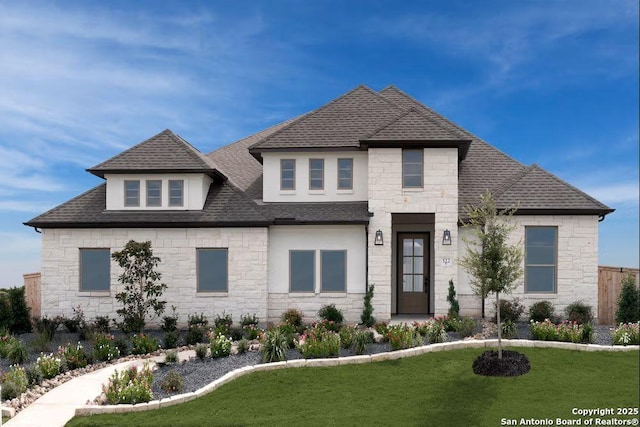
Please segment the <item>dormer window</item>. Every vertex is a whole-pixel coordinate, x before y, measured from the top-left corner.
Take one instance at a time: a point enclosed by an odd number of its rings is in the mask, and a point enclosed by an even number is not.
[[[184,205],[184,180],[169,180],[169,206],[173,207],[182,206]]]
[[[124,206],[127,207],[140,207],[140,180],[124,180],[124,191],[125,195]]]
[[[324,159],[309,159],[309,190],[324,190]]]
[[[162,180],[146,180],[146,207],[161,207],[162,201]]]

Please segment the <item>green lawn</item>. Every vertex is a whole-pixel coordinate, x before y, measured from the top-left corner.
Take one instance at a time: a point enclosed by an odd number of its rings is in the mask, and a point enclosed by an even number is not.
[[[572,408],[638,407],[639,401],[638,381],[639,369],[639,353],[580,352],[556,349],[520,348],[529,357],[532,367],[528,374],[514,378],[480,377],[471,372],[472,361],[483,349],[471,349],[432,353],[406,359],[369,364],[319,368],[299,368],[255,373],[242,377],[199,399],[183,404],[154,411],[125,414],[76,417],[66,425],[73,426],[118,426],[281,425],[404,425],[459,426],[500,426],[502,418],[580,418],[571,414]]]

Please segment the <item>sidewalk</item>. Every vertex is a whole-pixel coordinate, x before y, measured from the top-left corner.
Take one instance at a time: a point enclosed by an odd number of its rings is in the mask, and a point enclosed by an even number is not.
[[[10,427],[51,427],[64,426],[75,414],[75,408],[84,405],[87,401],[96,398],[102,391],[102,384],[106,383],[115,370],[121,371],[133,365],[140,367],[146,362],[155,362],[164,360],[164,355],[146,359],[140,359],[112,365],[72,379],[48,392],[1,426]],[[181,361],[196,356],[192,349],[178,353]]]

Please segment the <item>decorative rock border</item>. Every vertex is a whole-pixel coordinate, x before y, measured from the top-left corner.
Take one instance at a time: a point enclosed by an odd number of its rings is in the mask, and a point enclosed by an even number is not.
[[[487,340],[471,340],[432,344],[408,349],[370,355],[352,356],[340,358],[314,359],[298,359],[289,361],[261,364],[240,368],[226,374],[220,378],[194,392],[172,396],[168,398],[135,405],[124,404],[118,405],[89,405],[76,408],[75,412],[76,416],[111,413],[138,412],[163,408],[187,402],[203,396],[213,391],[221,386],[249,373],[253,372],[268,371],[287,368],[310,367],[320,367],[367,363],[399,359],[434,352],[470,348],[490,348],[497,347],[498,339],[489,339]],[[516,347],[555,348],[582,351],[602,351],[615,352],[638,351],[640,346],[607,346],[591,344],[582,344],[548,341],[518,340],[507,340],[502,340],[504,346]]]

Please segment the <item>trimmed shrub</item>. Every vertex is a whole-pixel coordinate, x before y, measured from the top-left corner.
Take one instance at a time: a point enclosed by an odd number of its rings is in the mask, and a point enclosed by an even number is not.
[[[454,286],[453,280],[450,278],[448,290],[447,300],[450,306],[448,312],[449,318],[457,318],[459,315],[459,303],[456,297],[456,292]]]
[[[281,317],[281,321],[286,324],[294,327],[295,332],[300,333],[304,332],[303,315],[299,310],[291,308],[284,312]]]
[[[570,322],[576,322],[582,324],[591,323],[593,320],[593,314],[592,307],[586,304],[581,301],[577,301],[568,305],[565,311],[567,318]]]
[[[617,308],[615,318],[617,324],[628,323],[632,323],[640,321],[640,289],[636,286],[634,274],[629,273],[623,278],[621,291],[617,303]]]
[[[374,310],[371,302],[374,295],[374,284],[370,284],[366,290],[364,298],[363,311],[361,315],[361,323],[367,327],[372,327],[375,323],[375,318],[372,314]]]
[[[532,304],[529,310],[529,320],[536,322],[543,322],[547,319],[554,320],[555,317],[553,304],[550,301],[544,300]]]
[[[323,305],[318,312],[319,317],[324,320],[328,322],[332,322],[335,324],[341,325],[344,321],[344,317],[342,311],[336,308],[335,304],[330,304],[326,305]]]
[[[518,322],[521,316],[524,312],[525,308],[521,303],[519,299],[516,298],[511,300],[500,299],[500,311],[501,321],[504,322],[508,320],[514,323]],[[497,322],[496,313],[493,318],[494,323]],[[494,309],[497,307],[494,301]]]

